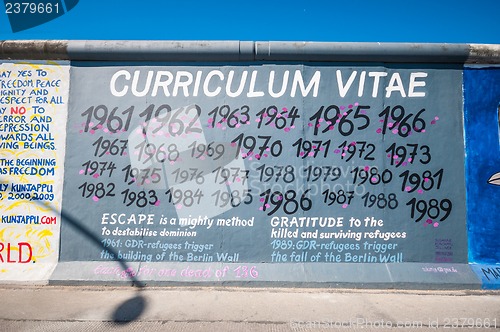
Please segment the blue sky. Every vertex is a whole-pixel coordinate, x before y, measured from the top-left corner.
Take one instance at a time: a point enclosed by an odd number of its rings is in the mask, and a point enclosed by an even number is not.
[[[178,0],[80,0],[76,7],[59,18],[30,29],[13,33],[3,6],[0,15],[0,39],[80,39],[187,40],[293,41],[384,42],[500,43],[500,0],[358,0],[312,0],[304,1],[294,0],[210,1]],[[20,2],[30,0],[7,0]]]

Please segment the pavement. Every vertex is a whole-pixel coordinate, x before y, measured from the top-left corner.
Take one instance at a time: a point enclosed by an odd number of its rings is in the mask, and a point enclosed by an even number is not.
[[[500,291],[457,290],[449,291],[395,290],[292,288],[196,287],[148,287],[144,288],[120,287],[0,285],[0,331],[251,331],[364,331],[434,331],[438,330],[459,331],[500,331]]]

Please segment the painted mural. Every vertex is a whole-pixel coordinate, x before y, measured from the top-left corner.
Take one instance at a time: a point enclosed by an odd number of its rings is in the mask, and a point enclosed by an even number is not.
[[[244,272],[249,279],[266,279],[273,273],[258,273],[264,269],[280,270],[289,264],[309,265],[333,271],[335,264],[355,264],[376,263],[463,264],[467,262],[462,105],[462,69],[456,66],[392,66],[300,65],[204,66],[156,64],[131,65],[74,62],[72,67],[63,204],[63,212],[75,219],[84,218],[90,236],[103,245],[98,247],[69,224],[62,224],[61,262],[93,262],[87,269],[112,271],[117,259],[138,264],[135,274],[147,269],[154,280],[192,280],[193,276],[182,276],[178,265],[197,266],[197,273],[212,281],[234,280]],[[213,272],[226,263],[230,272],[223,277]],[[178,271],[177,275],[163,275],[163,270]],[[118,272],[109,277],[122,278]]]
[[[430,65],[306,64],[202,64],[73,62],[69,63],[7,62],[0,65],[0,281],[57,280],[179,282],[325,282],[374,283],[427,282],[438,285],[494,283],[500,280],[497,219],[500,194],[500,70],[441,64]]]
[[[500,252],[498,248],[498,239],[500,235],[500,229],[498,225],[500,210],[500,74],[500,68],[469,67],[464,70],[465,129],[466,149],[467,200],[469,241],[469,260],[473,263],[472,268],[481,279],[485,288],[500,288]]]
[[[0,208],[1,212],[0,231],[0,280],[28,281],[48,279],[56,265],[59,257],[60,215],[64,169],[64,160],[68,95],[69,89],[69,68],[68,64],[8,62],[0,64]]]

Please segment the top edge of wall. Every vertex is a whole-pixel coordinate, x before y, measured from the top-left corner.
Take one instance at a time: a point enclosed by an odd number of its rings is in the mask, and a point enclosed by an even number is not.
[[[500,64],[500,44],[457,44],[435,43],[366,43],[320,42],[240,41],[165,41],[99,40],[2,40],[0,44],[0,59],[9,60],[64,60],[87,61],[165,61],[188,62],[228,62],[261,61],[278,62],[282,61],[333,62],[341,62],[438,63]]]

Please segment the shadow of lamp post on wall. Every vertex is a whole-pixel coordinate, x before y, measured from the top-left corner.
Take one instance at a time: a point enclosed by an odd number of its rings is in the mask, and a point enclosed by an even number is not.
[[[137,279],[135,275],[131,273],[126,273],[126,277],[128,277],[131,282],[131,284],[137,291],[133,297],[127,300],[115,309],[111,318],[109,319],[118,324],[125,324],[137,320],[147,307],[147,302],[140,292],[145,287],[144,283]],[[116,258],[115,260],[125,272],[130,268],[125,260],[118,258],[119,257],[113,248],[105,248],[102,242],[86,227],[79,221],[68,213],[66,212],[60,212],[61,221],[66,223],[77,231],[90,242],[112,253]],[[45,209],[49,208],[56,214],[60,214],[53,206],[43,204],[42,201],[36,201],[36,203]],[[2,178],[1,184],[12,183],[9,181],[4,181]]]
[[[133,297],[124,302],[113,311],[112,321],[119,324],[125,324],[137,320],[147,307],[147,302],[140,292],[145,286],[141,281],[137,279],[135,275],[130,273],[126,273],[132,284],[136,288],[137,292]],[[66,212],[61,212],[61,219],[72,227],[94,244],[97,245],[103,249],[108,250],[116,259],[114,260],[120,264],[124,271],[128,271],[129,267],[126,261],[120,258],[114,248],[105,247],[98,237],[93,234],[83,224]]]

